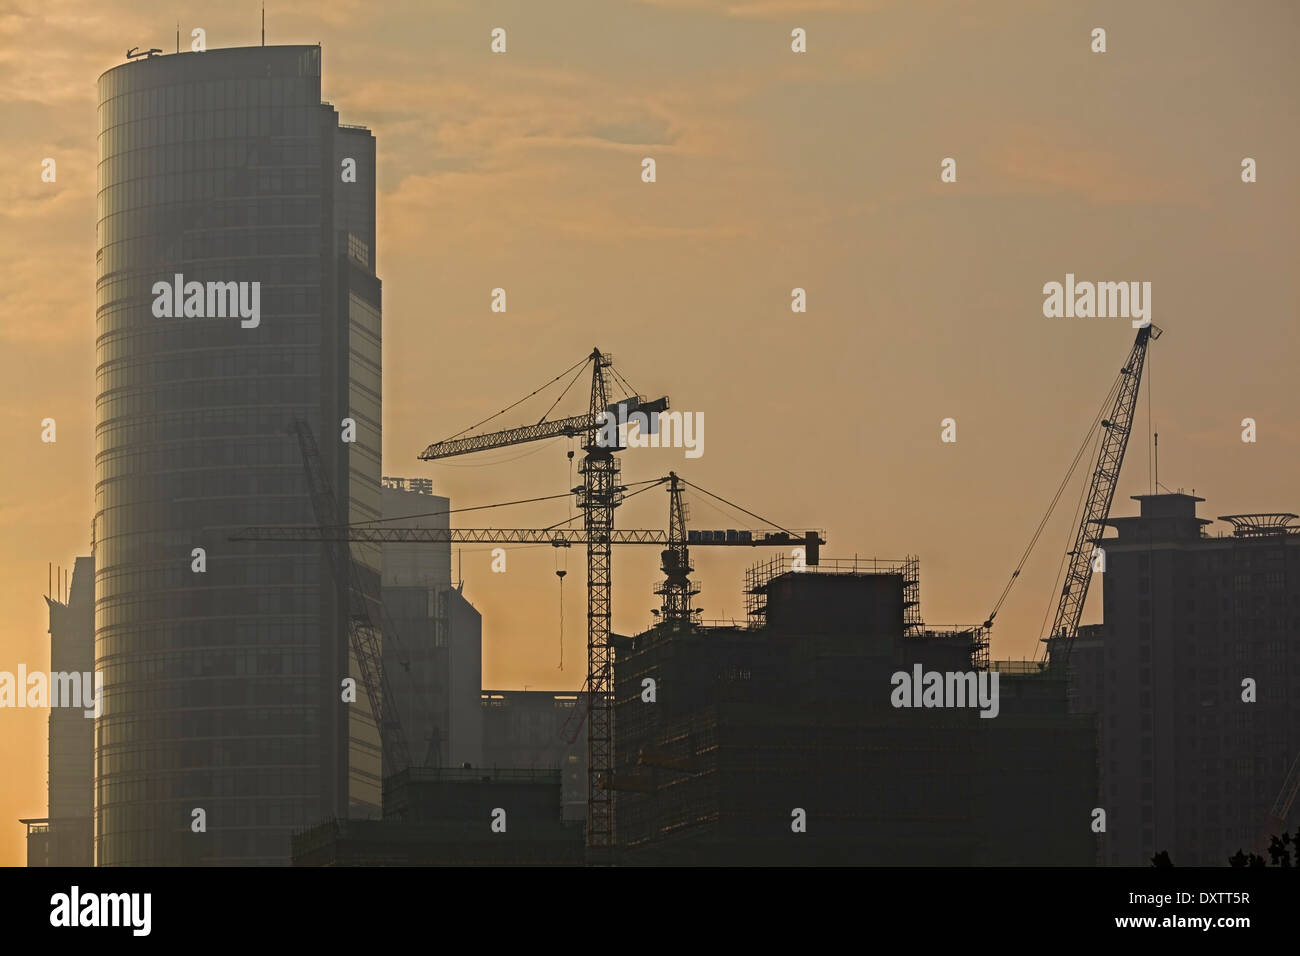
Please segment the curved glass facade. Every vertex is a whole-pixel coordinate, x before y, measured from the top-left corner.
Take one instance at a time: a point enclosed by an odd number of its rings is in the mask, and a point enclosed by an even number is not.
[[[349,661],[338,597],[317,545],[231,543],[228,534],[246,525],[314,523],[297,442],[285,431],[293,418],[306,418],[317,435],[345,522],[379,515],[379,303],[373,268],[373,178],[345,199],[336,195],[339,141],[345,138],[374,153],[370,134],[339,130],[337,114],[320,100],[320,48],[294,46],[219,50],[138,60],[110,70],[98,82],[99,135],[96,336],[96,665],[104,680],[103,716],[96,723],[96,861],[102,865],[288,862],[290,832],[378,796],[374,735],[337,704]],[[255,328],[233,316],[158,317],[154,283],[174,284],[178,274],[188,283],[260,283],[260,316]],[[338,443],[339,421],[352,414],[359,424],[356,445]],[[354,415],[357,387],[374,405]],[[351,782],[364,758],[371,761],[362,784]],[[354,259],[360,245],[368,249],[364,270]],[[203,548],[206,570],[195,570],[197,548]],[[347,259],[348,233],[353,232],[354,260]]]

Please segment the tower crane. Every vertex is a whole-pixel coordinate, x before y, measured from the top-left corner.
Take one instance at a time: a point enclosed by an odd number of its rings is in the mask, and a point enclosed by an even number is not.
[[[1099,539],[1110,512],[1134,419],[1148,345],[1163,334],[1161,329],[1148,323],[1138,329],[1127,360],[1111,389],[1114,396],[1109,415],[1098,422],[1102,430],[1099,450],[1068,559],[1065,577],[1050,630],[1042,640],[1044,659],[1049,664],[1065,664],[1077,632],[1091,581],[1093,553],[1090,545]],[[989,628],[1014,585],[1093,434],[1091,429],[1072,466],[984,625]]]
[[[647,403],[638,395],[610,406],[606,370],[614,377],[612,357],[595,348],[585,360],[592,366],[588,413],[582,416],[550,421],[543,419],[534,425],[432,443],[418,456],[423,460],[438,460],[473,452],[562,436],[582,439],[585,454],[579,470],[584,484],[573,490],[583,517],[587,548],[588,602],[587,682],[589,687],[588,740],[589,797],[586,834],[588,851],[593,857],[612,853],[614,842],[612,795],[604,783],[613,766],[612,649],[609,640],[611,625],[611,536],[614,512],[626,489],[619,484],[618,443],[600,441],[601,429],[616,404],[651,414],[668,409],[667,396]]]

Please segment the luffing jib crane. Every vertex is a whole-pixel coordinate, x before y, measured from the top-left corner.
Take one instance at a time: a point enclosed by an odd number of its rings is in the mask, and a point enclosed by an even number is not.
[[[1059,648],[1063,663],[1068,660],[1069,651],[1078,630],[1092,575],[1093,551],[1090,545],[1101,536],[1112,505],[1125,453],[1133,425],[1146,355],[1150,341],[1159,338],[1163,331],[1149,323],[1138,330],[1127,362],[1121,371],[1119,386],[1111,415],[1101,421],[1102,433],[1099,453],[1068,562],[1062,590],[1048,639],[1048,648]]]
[[[1138,329],[1128,358],[1111,389],[1115,396],[1108,417],[1096,419],[1074,461],[984,625],[989,630],[1026,563],[1098,426],[1102,429],[1099,449],[1068,558],[1066,572],[1050,631],[1042,640],[1045,663],[1065,665],[1078,630],[1092,575],[1093,544],[1100,540],[1109,515],[1133,424],[1148,346],[1163,333],[1158,327],[1148,324]]]

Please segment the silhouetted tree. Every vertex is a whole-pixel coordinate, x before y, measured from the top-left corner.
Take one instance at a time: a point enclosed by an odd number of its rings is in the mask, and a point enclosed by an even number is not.
[[[1288,868],[1292,866],[1291,851],[1291,834],[1283,833],[1280,838],[1272,835],[1268,851],[1273,865]]]
[[[1263,867],[1267,864],[1263,857],[1253,853],[1247,854],[1240,849],[1228,860],[1229,866],[1236,868],[1252,868]]]
[[[1155,854],[1150,861],[1153,868],[1173,868],[1174,865],[1167,850],[1162,850]]]

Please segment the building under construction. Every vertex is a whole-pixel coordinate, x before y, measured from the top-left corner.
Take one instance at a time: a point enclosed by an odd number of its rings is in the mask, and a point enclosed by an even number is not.
[[[1096,795],[1096,746],[1093,720],[1067,714],[1064,678],[1033,664],[999,668],[997,719],[982,719],[977,708],[897,708],[891,701],[894,675],[911,670],[990,673],[984,628],[929,629],[920,621],[918,561],[835,561],[795,568],[780,558],[757,565],[746,577],[749,626],[705,627],[669,621],[616,643],[616,818],[621,860],[628,864],[1093,865],[1097,845],[1089,819]]]

